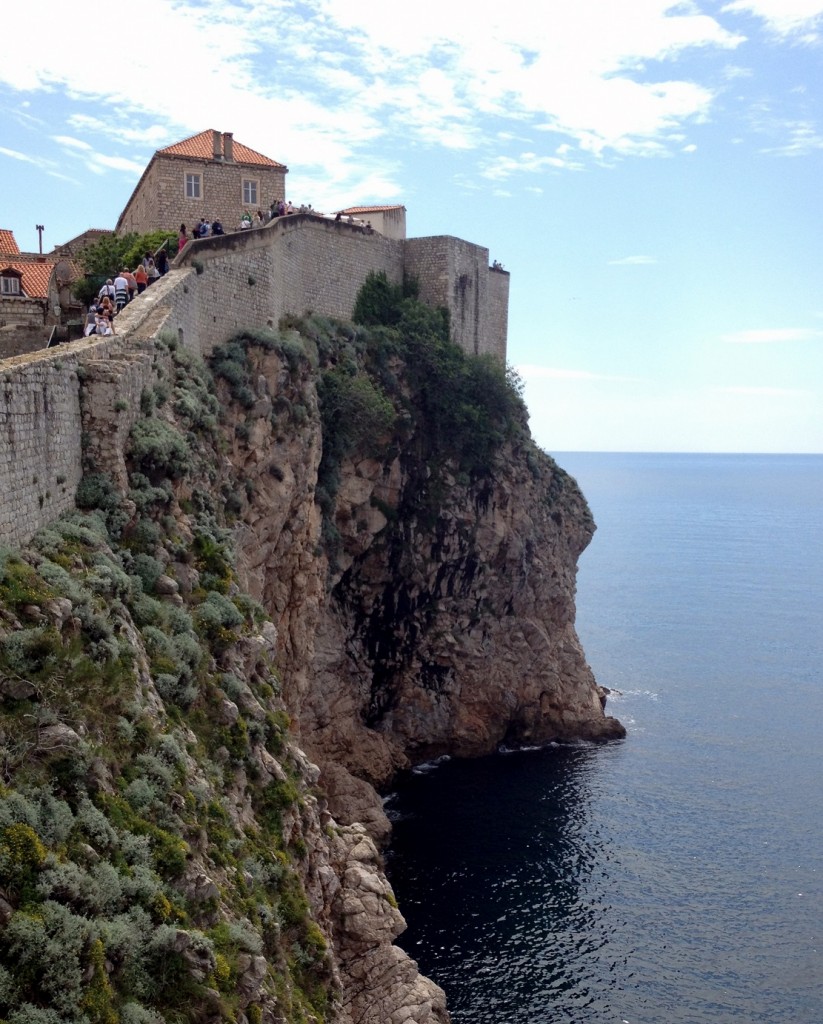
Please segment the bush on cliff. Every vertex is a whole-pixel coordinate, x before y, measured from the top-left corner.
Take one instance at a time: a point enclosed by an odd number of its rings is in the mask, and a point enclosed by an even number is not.
[[[353,321],[357,324],[368,326],[397,324],[402,318],[405,306],[404,300],[409,299],[416,300],[419,289],[416,279],[408,278],[401,284],[392,284],[384,271],[368,273],[366,280],[358,292],[352,316]]]
[[[189,468],[190,450],[185,438],[179,431],[164,421],[151,416],[137,421],[132,429],[130,437],[130,454],[143,474],[151,479],[166,477],[177,480],[185,475]]]
[[[396,371],[401,370],[405,388],[393,387],[398,401],[413,415],[418,453],[431,465],[449,461],[461,471],[473,476],[489,472],[495,452],[506,438],[526,435],[527,414],[516,379],[492,355],[470,356],[451,340],[448,312],[445,308],[433,308],[417,300],[415,289],[391,284],[383,273],[370,274],[357,295],[354,317],[356,322],[391,328],[368,345],[364,366],[366,373],[387,383],[396,382]],[[392,370],[386,355],[400,361]]]

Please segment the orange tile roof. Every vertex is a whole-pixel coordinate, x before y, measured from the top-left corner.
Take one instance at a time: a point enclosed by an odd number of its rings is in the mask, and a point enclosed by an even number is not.
[[[7,261],[0,259],[0,273],[12,269],[22,273],[21,286],[26,297],[38,299],[44,299],[48,298],[49,282],[55,265],[55,261],[42,262]]]
[[[158,151],[159,154],[178,157],[212,160],[214,155],[213,150],[213,130],[207,130]],[[283,165],[233,139],[233,162],[274,167],[283,167]]]
[[[13,231],[0,228],[0,253],[6,254],[17,255],[20,253],[19,247],[14,237]]]
[[[340,211],[343,215],[355,215],[371,213],[388,212],[398,210],[405,210],[404,206],[398,204],[394,205],[357,206],[348,208]]]

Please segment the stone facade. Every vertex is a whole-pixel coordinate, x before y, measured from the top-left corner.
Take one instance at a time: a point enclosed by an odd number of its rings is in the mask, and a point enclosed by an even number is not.
[[[116,224],[116,234],[131,232],[144,233],[159,230],[177,230],[182,222],[190,231],[203,217],[210,222],[219,218],[227,231],[236,228],[244,210],[266,209],[275,198],[285,198],[285,179],[287,167],[234,141],[231,134],[209,130],[155,153]]]
[[[406,239],[406,208],[401,205],[383,205],[381,206],[360,206],[352,207],[339,211],[343,217],[351,217],[364,224],[369,224],[374,231],[393,239]]]
[[[469,354],[493,354],[505,362],[506,354],[509,273],[489,266],[488,249],[448,235],[409,239],[404,242],[406,275],[417,277],[420,285],[420,298],[431,305],[448,307],[450,314],[453,339]]]
[[[26,540],[39,528],[74,506],[76,488],[81,476],[81,424],[77,370],[78,358],[59,359],[50,351],[8,361],[2,366],[18,363],[13,369],[7,369],[0,380],[0,541],[17,545]]]
[[[113,231],[109,229],[100,229],[90,228],[71,239],[55,247],[50,255],[54,257],[72,258],[78,256],[84,248],[97,244],[104,238],[112,235]]]

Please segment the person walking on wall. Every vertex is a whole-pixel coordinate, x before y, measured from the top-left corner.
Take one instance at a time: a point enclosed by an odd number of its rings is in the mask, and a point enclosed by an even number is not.
[[[185,223],[181,224],[178,236],[178,252],[180,252],[186,244],[188,239]]]
[[[128,286],[128,302],[132,301],[136,297],[137,291],[137,283],[135,277],[128,268],[124,268],[121,272],[121,275],[126,279]]]
[[[145,267],[148,280],[148,285],[150,285],[158,279],[160,275],[153,258],[147,253],[147,260],[144,260]]]
[[[128,282],[121,272],[114,280],[116,313],[120,313],[128,301]]]
[[[93,304],[89,306],[84,327],[84,338],[96,333],[97,317],[97,306]]]

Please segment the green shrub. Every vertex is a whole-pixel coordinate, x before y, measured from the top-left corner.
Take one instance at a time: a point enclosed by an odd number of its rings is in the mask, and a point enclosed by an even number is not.
[[[403,286],[389,282],[385,271],[369,272],[357,295],[352,317],[355,323],[367,325],[375,325],[380,324],[389,325],[397,323],[400,319],[403,296]]]
[[[55,592],[32,567],[14,555],[5,559],[0,574],[0,603],[16,612],[26,605],[41,605],[57,596]]]
[[[193,617],[197,631],[217,650],[223,650],[236,639],[234,631],[244,623],[244,616],[231,601],[221,593],[213,591],[207,595],[206,600],[196,608]]]
[[[128,498],[133,501],[137,507],[138,512],[143,513],[151,510],[156,507],[164,507],[169,504],[173,496],[169,485],[154,487],[147,477],[141,473],[135,472],[129,476],[130,488]]]
[[[140,580],[143,587],[146,592],[150,593],[154,590],[158,577],[164,573],[164,564],[149,554],[140,553],[134,556],[133,567],[134,573]]]
[[[39,626],[10,633],[0,639],[0,662],[10,674],[23,678],[32,677],[41,677],[53,674],[62,660],[64,651],[60,637],[55,628],[51,626]]]
[[[232,397],[246,408],[250,408],[254,403],[254,398],[251,387],[250,364],[247,348],[238,341],[234,340],[219,346],[213,350],[210,359],[210,365],[214,377],[225,381]]]
[[[38,834],[29,824],[17,822],[8,825],[0,831],[0,874],[20,897],[24,901],[32,896],[37,877],[46,860],[46,849]]]
[[[83,978],[86,966],[84,953],[91,937],[91,925],[87,919],[73,913],[67,908],[51,900],[45,900],[38,908],[36,913],[19,911],[13,915],[0,939],[10,962],[15,963],[18,984],[26,997],[34,1001],[46,1001],[58,1012],[71,1018],[76,1016],[83,996]]]
[[[142,472],[148,476],[165,475],[175,479],[185,476],[188,471],[191,454],[187,441],[176,429],[167,423],[154,417],[136,421],[130,435],[129,454]]]
[[[319,381],[318,392],[323,433],[323,455],[318,476],[320,485],[333,494],[337,490],[329,486],[334,471],[342,458],[356,450],[372,453],[391,430],[395,421],[395,408],[378,385],[365,374],[348,364],[326,370]]]
[[[77,507],[84,510],[98,510],[102,515],[107,531],[112,538],[118,538],[129,518],[122,506],[122,499],[112,479],[103,473],[89,473],[84,476],[78,485],[75,497]]]

